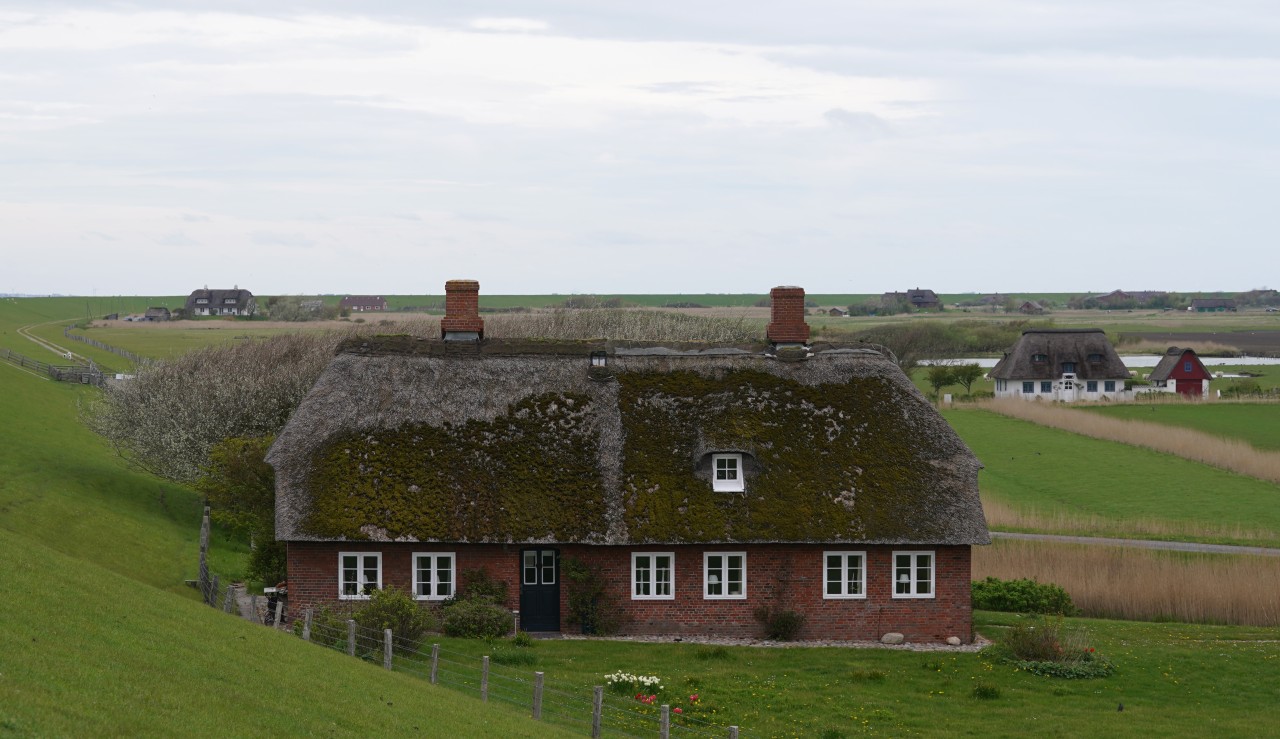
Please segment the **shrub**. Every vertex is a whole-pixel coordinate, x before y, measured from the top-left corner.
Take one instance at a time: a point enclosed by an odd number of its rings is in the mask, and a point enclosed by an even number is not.
[[[507,603],[508,587],[506,582],[492,578],[485,568],[476,568],[462,572],[462,582],[458,594],[453,598],[446,600],[443,605],[447,607],[464,600],[485,600],[491,603],[501,605]]]
[[[1072,679],[1085,679],[1109,676],[1114,670],[1115,665],[1087,645],[1086,635],[1083,630],[1066,628],[1062,616],[1053,619],[1042,617],[1034,623],[1019,623],[1009,628],[998,642],[982,651],[985,657],[1013,666],[1017,669],[1039,675]]]
[[[411,653],[415,651],[419,642],[426,633],[437,629],[436,617],[430,609],[420,606],[407,591],[393,586],[373,591],[369,600],[353,609],[352,617],[360,627],[380,632],[390,628],[396,639],[395,649],[400,652]]]
[[[536,646],[536,642],[527,631],[520,631],[511,640],[512,645],[521,648],[531,648]]]
[[[1049,583],[1040,583],[1033,579],[1000,580],[994,577],[988,577],[983,580],[971,583],[973,607],[977,609],[1020,613],[1077,615],[1079,611],[1074,605],[1069,595],[1062,587]]]
[[[498,638],[510,633],[514,626],[514,615],[505,608],[485,598],[474,598],[457,601],[444,610],[443,631],[447,636],[467,638]]]
[[[351,608],[345,604],[338,606],[322,606],[312,611],[311,642],[330,648],[342,650],[346,648],[347,634],[347,621],[352,618]],[[301,617],[294,621],[293,631],[300,636],[305,622]]]
[[[794,639],[799,633],[805,624],[806,618],[803,614],[789,610],[773,610],[766,606],[762,606],[754,611],[754,618],[765,626],[765,637],[772,640],[787,641]]]
[[[624,616],[609,593],[604,579],[598,569],[576,558],[565,558],[562,564],[562,575],[568,587],[566,622],[580,625],[583,632],[604,635],[615,633],[622,625]]]

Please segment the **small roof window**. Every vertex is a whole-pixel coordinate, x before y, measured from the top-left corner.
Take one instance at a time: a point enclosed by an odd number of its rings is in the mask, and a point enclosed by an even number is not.
[[[1032,355],[1032,361],[1035,363],[1046,363],[1048,360],[1048,355],[1041,353],[1037,353]]]
[[[1090,353],[1087,357],[1087,361],[1091,363],[1101,363],[1104,359],[1102,354],[1098,353]]]
[[[607,364],[607,352],[603,351],[592,351],[590,354],[590,367],[605,367]]]
[[[713,490],[719,492],[740,492],[744,490],[742,454],[712,454],[712,482]]]

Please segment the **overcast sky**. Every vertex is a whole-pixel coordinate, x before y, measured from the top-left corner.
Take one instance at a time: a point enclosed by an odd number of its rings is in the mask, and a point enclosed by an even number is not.
[[[815,293],[865,293],[921,286],[942,292],[1103,291],[1114,289],[1239,290],[1280,284],[1280,4],[1273,2],[906,0],[645,0],[282,2],[0,2],[0,292],[84,294],[185,294],[196,287],[246,287],[259,294],[439,294],[446,278],[478,278],[485,293],[744,293],[792,283]]]

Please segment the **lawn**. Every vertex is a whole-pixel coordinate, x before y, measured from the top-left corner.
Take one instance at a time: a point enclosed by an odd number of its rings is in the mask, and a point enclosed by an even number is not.
[[[1242,440],[1259,449],[1280,451],[1280,406],[1273,403],[1182,403],[1161,402],[1148,404],[1082,405],[1085,410],[1115,418],[1140,421],[1189,428],[1217,436]]]
[[[660,699],[704,720],[741,726],[744,735],[778,737],[842,737],[882,735],[1125,737],[1140,733],[1158,736],[1257,736],[1280,719],[1280,629],[1195,626],[1068,618],[1068,623],[1087,629],[1094,647],[1117,662],[1118,672],[1106,679],[1072,681],[1035,676],[971,653],[923,652],[877,649],[720,647],[687,643],[644,643],[602,640],[538,641],[520,666],[494,668],[504,674],[528,679],[534,670],[545,671],[548,684],[574,695],[590,695],[590,685],[604,684],[604,675],[618,670],[663,678]],[[505,643],[437,639],[455,660],[497,654],[507,661],[520,649]],[[996,637],[1019,616],[979,612],[975,621],[978,632]],[[973,689],[980,685],[995,689],[999,697],[980,700]],[[612,699],[635,710],[648,710],[632,698],[621,696]],[[691,707],[688,696],[698,694],[700,704]]]
[[[1144,532],[1152,522],[1169,523],[1177,538],[1244,544],[1280,544],[1280,499],[1275,485],[1169,455],[1061,431],[975,409],[957,408],[944,410],[943,414],[984,465],[979,480],[983,496],[1005,505],[1050,517],[1057,514],[1097,519],[1099,530],[1090,533],[1153,538]],[[1231,534],[1233,530],[1255,531],[1261,539],[1245,539]]]

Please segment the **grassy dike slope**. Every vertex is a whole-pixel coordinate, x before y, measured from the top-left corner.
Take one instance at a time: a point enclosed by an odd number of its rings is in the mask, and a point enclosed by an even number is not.
[[[50,382],[0,362],[0,645],[0,736],[313,734],[350,735],[430,733],[466,736],[547,736],[556,730],[533,724],[505,706],[482,706],[472,699],[358,662],[209,609],[181,581],[195,576],[200,501],[194,492],[131,469],[77,420],[77,403],[92,398],[93,388]],[[243,561],[242,545],[215,534],[212,567],[226,576],[239,570]],[[0,308],[0,327],[10,339],[27,318]]]
[[[35,538],[7,535],[0,537],[0,558],[6,572],[0,580],[0,622],[6,635],[0,657],[0,736],[141,736],[370,735],[558,736],[558,729],[533,723],[506,706],[490,705],[425,682],[307,644],[290,635],[260,627],[45,547]]]

